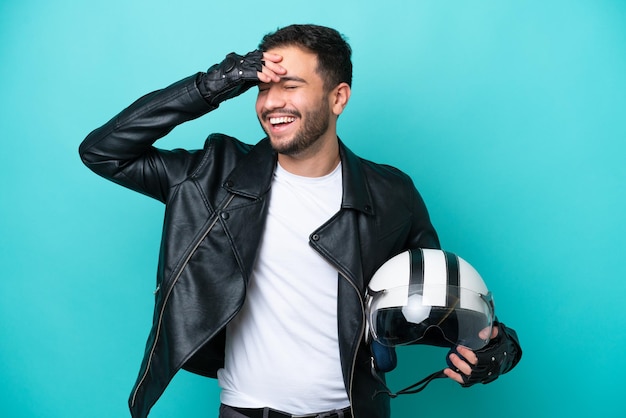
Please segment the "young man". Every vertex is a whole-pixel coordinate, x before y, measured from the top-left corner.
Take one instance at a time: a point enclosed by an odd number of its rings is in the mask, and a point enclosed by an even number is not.
[[[291,25],[264,37],[258,50],[243,56],[232,54],[208,70],[143,97],[87,137],[80,147],[81,158],[92,170],[110,180],[164,202],[166,211],[159,263],[154,320],[141,369],[129,400],[132,417],[145,417],[179,368],[217,378],[222,389],[220,417],[277,417],[310,416],[370,418],[389,418],[389,398],[373,395],[383,384],[371,373],[371,354],[365,342],[364,294],[369,280],[378,267],[391,257],[408,248],[439,248],[438,239],[422,200],[409,177],[398,170],[358,158],[337,138],[337,120],[350,99],[352,70],[350,46],[336,30],[313,25]],[[183,122],[200,117],[255,85],[259,88],[255,111],[267,137],[253,146],[221,134],[210,135],[202,150],[159,150],[152,144]],[[477,360],[470,350],[452,359],[456,369],[447,371],[450,377],[463,383],[462,374],[470,375]],[[506,332],[500,331],[498,344],[516,344]],[[501,366],[501,373],[509,370],[514,364],[513,360]]]

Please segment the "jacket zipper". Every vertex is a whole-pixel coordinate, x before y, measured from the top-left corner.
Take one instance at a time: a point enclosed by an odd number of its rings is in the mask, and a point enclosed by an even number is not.
[[[172,283],[168,289],[159,314],[157,328],[154,341],[151,348],[145,371],[140,380],[133,394],[132,399],[131,406],[135,406],[136,397],[139,390],[145,380],[151,365],[152,360],[160,333],[162,322],[163,314],[173,288],[177,282],[189,261],[201,243],[211,231],[218,221],[219,213],[227,207],[231,203],[235,196],[234,193],[220,208],[215,211],[215,219],[210,224],[206,230],[197,241],[180,268]],[[154,292],[156,294],[160,288],[160,284]]]
[[[358,288],[354,282],[345,274],[339,271],[339,275],[345,279],[352,286],[359,297],[358,298],[360,302],[361,307],[362,323],[361,327],[359,331],[359,336],[358,341],[362,341],[361,340],[365,331],[365,307]],[[352,388],[353,390],[354,372],[356,363],[358,348],[354,352],[350,374],[349,393],[348,392],[349,397],[350,405],[352,416],[354,416],[353,401]]]

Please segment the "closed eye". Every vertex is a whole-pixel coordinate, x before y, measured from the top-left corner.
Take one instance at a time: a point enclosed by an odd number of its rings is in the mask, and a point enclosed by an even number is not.
[[[285,76],[281,78],[281,82],[283,83],[283,87],[286,89],[292,89],[297,88],[303,85],[307,84],[306,80],[296,76]]]

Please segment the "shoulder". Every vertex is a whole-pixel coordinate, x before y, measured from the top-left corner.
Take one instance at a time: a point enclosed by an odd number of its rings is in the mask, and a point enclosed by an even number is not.
[[[212,175],[218,172],[232,169],[244,156],[248,154],[254,145],[247,144],[236,138],[220,133],[212,133],[206,138],[203,148],[190,153],[197,156],[193,171],[191,175],[192,178],[207,175]]]
[[[413,180],[407,173],[392,165],[382,163],[378,163],[359,157],[360,164],[368,189],[370,195],[375,206],[383,213],[394,213],[396,216],[405,211],[413,216],[417,216],[421,217],[425,216],[426,210],[425,204],[420,193],[416,187]]]
[[[215,152],[241,154],[245,156],[253,147],[253,145],[245,143],[238,139],[228,135],[220,133],[214,133],[209,135],[205,142],[204,147],[205,152]]]
[[[413,182],[411,178],[408,174],[396,167],[388,164],[378,163],[359,157],[359,160],[365,175],[369,183],[373,183],[380,187],[388,187],[392,188],[397,187],[404,188],[408,187],[413,189]],[[387,191],[392,192],[392,189]]]
[[[208,136],[205,142],[203,151],[204,155],[203,162],[216,158],[227,163],[232,159],[233,161],[237,161],[250,153],[254,146],[231,136],[220,133],[213,133]]]

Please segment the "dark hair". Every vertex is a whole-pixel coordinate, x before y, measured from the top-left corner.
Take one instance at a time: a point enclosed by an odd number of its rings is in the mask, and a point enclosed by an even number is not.
[[[323,80],[325,87],[328,91],[344,81],[351,86],[352,76],[351,48],[344,36],[334,29],[318,25],[307,24],[303,25],[291,25],[277,30],[264,36],[259,45],[259,49],[266,51],[270,49],[287,46],[296,46],[313,52],[317,56],[318,66],[316,70]]]

